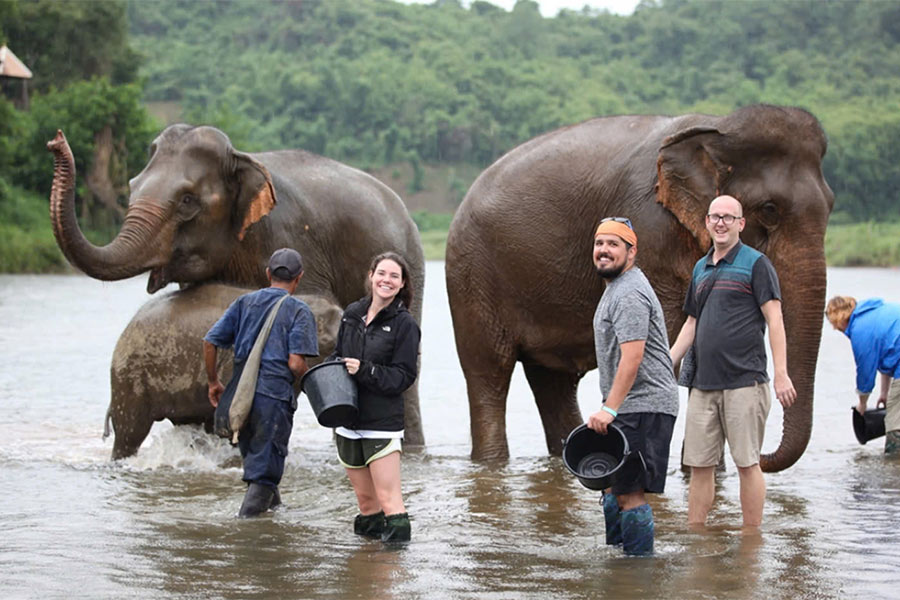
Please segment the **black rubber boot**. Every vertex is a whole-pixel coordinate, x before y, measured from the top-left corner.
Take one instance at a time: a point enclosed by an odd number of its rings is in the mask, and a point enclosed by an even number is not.
[[[245,518],[254,517],[266,511],[270,508],[275,492],[274,488],[254,482],[250,482],[238,514],[238,518]]]
[[[399,513],[385,516],[385,524],[383,533],[381,535],[381,541],[387,543],[397,543],[410,541],[411,537],[411,528],[408,513]]]
[[[378,511],[380,512],[369,515],[358,514],[355,519],[354,524],[354,534],[361,535],[373,539],[380,539],[385,528],[385,517],[383,511]]]
[[[270,509],[274,509],[282,505],[281,496],[280,498],[280,493],[277,487],[274,489],[273,496],[272,500],[270,504]]]

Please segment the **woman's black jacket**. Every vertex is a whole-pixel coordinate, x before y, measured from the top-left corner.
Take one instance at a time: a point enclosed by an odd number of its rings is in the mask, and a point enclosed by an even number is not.
[[[404,428],[404,405],[401,394],[414,383],[417,376],[417,362],[420,338],[420,330],[414,319],[399,298],[380,311],[369,325],[365,324],[366,315],[372,300],[370,295],[347,306],[343,314],[334,352],[331,358],[339,357],[358,358],[361,362],[359,370],[354,376],[358,386],[358,420],[350,427],[358,430],[399,431]]]

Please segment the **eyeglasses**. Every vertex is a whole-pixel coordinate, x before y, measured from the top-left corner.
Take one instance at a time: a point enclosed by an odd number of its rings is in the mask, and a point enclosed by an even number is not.
[[[712,224],[716,224],[721,222],[728,226],[732,225],[736,220],[744,218],[742,216],[728,215],[708,214],[707,217]]]
[[[628,228],[634,230],[630,219],[622,217],[608,217],[601,219],[601,223],[612,221],[625,224]]]

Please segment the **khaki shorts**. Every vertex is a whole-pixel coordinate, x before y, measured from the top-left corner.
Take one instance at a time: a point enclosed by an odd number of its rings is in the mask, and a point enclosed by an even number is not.
[[[693,388],[690,393],[686,415],[683,464],[695,467],[708,467],[718,465],[726,440],[737,467],[748,467],[758,463],[765,430],[765,425],[771,404],[771,394],[767,382],[730,390],[701,390]]]
[[[900,379],[892,379],[889,390],[887,399],[885,405],[886,410],[885,415],[885,431],[889,431],[900,430]]]
[[[364,468],[373,461],[395,452],[402,452],[401,442],[400,438],[383,439],[372,439],[368,438],[356,439],[348,439],[336,433],[336,445],[340,462],[344,467],[354,469]]]

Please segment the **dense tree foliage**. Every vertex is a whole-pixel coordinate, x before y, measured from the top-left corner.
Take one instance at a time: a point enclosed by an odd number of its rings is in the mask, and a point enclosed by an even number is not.
[[[15,110],[9,102],[0,97],[0,180],[5,180],[7,193],[0,195],[0,214],[11,214],[12,186],[47,197],[52,176],[52,158],[45,146],[59,128],[64,130],[76,157],[76,167],[81,176],[78,197],[82,215],[88,225],[105,225],[115,221],[127,196],[127,181],[143,164],[149,142],[158,125],[151,120],[142,102],[143,86],[137,82],[140,55],[129,46],[125,3],[120,0],[97,0],[89,2],[61,2],[50,0],[1,0],[0,5],[0,42],[7,43],[35,75],[28,85],[32,93],[29,111]],[[93,187],[86,185],[85,175],[90,172],[99,154],[109,157],[107,167],[92,178]],[[24,205],[18,201],[18,213]]]
[[[117,219],[126,198],[127,180],[143,165],[146,146],[161,124],[150,120],[143,106],[167,103],[186,121],[219,125],[243,151],[300,147],[360,166],[412,174],[397,190],[404,195],[424,188],[435,164],[454,174],[446,190],[458,202],[471,180],[456,173],[474,173],[517,144],[546,131],[604,114],[703,112],[721,115],[755,101],[801,106],[819,116],[830,138],[824,171],[838,198],[834,220],[847,222],[898,217],[895,195],[900,179],[900,81],[900,2],[893,0],[756,0],[645,0],[627,17],[585,9],[543,18],[532,0],[520,0],[510,12],[480,0],[463,5],[457,0],[407,5],[388,0],[93,0],[85,3],[50,0],[0,0],[0,36],[33,71],[31,111],[25,113],[0,96],[0,216],[3,220],[48,192],[53,165],[44,145],[58,127],[65,130],[78,160],[80,214],[94,227]],[[105,185],[85,186],[85,177],[105,152],[109,157]]]
[[[462,161],[485,166],[516,144],[545,131],[600,115],[634,113],[726,112],[754,102],[799,105],[821,118],[831,139],[826,175],[838,194],[838,209],[845,219],[862,219],[896,213],[894,198],[900,165],[891,151],[897,144],[900,82],[900,3],[874,0],[846,1],[812,0],[733,2],[722,0],[645,0],[631,17],[594,11],[564,11],[554,18],[542,18],[535,2],[520,0],[509,13],[481,0],[466,9],[454,0],[407,6],[387,0],[312,0],[197,2],[190,0],[130,1],[128,8],[134,45],[146,56],[147,99],[180,102],[189,120],[242,123],[241,136],[251,148],[300,147],[362,165],[403,160],[434,162]]]

